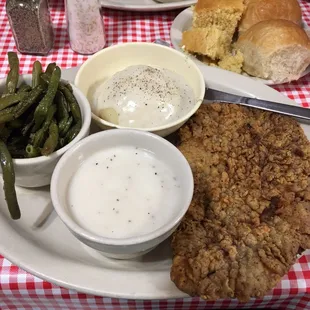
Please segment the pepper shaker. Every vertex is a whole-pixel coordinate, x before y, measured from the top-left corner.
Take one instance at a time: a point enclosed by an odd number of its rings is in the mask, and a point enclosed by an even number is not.
[[[100,5],[98,0],[65,0],[67,23],[70,41],[71,48],[76,52],[82,54],[92,54],[104,48],[106,42],[103,21],[100,12]]]
[[[50,51],[53,46],[54,38],[51,20],[47,0],[6,0],[6,11],[18,51],[25,54],[46,55]]]

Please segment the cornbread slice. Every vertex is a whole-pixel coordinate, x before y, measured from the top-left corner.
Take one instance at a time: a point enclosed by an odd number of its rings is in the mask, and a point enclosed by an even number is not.
[[[211,25],[215,26],[220,30],[225,32],[232,37],[241,18],[245,7],[242,0],[198,0],[194,10],[193,19],[193,28],[207,28],[211,26]]]
[[[228,53],[230,48],[231,38],[228,34],[220,30],[215,26],[212,25],[206,28],[191,28],[190,30],[183,32],[182,39],[182,45],[187,52],[200,54],[201,55],[206,55],[212,59],[220,59],[224,57]]]
[[[243,0],[198,0],[194,10],[192,28],[184,32],[182,38],[182,44],[185,50],[191,53],[195,53],[207,56],[214,60],[218,60],[224,57],[230,52],[230,46],[238,23],[241,18],[244,9]]]
[[[210,58],[207,56],[199,56],[198,54],[197,58],[204,63],[210,66],[214,67],[218,67],[223,69],[226,70],[240,74],[242,73],[242,69],[244,58],[242,53],[238,50],[234,50],[232,53],[228,54],[225,56],[219,61],[215,61]]]
[[[232,54],[228,54],[224,57],[218,63],[218,67],[219,67],[226,70],[241,74],[242,72],[242,68],[244,60],[243,54],[239,51],[237,51]]]

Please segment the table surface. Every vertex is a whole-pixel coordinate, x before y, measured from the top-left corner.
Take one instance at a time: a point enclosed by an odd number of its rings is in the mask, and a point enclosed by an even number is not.
[[[105,309],[178,309],[237,308],[259,308],[263,307],[287,309],[310,309],[310,254],[301,257],[279,284],[268,296],[261,300],[253,300],[246,304],[240,304],[234,300],[223,300],[215,302],[206,302],[197,298],[189,298],[178,300],[145,301],[123,300],[87,295],[59,287],[33,276],[14,265],[0,255],[0,309]],[[158,38],[166,41],[170,41],[169,33],[172,22],[180,11],[174,11],[154,13],[147,13],[116,11],[104,9],[103,14],[108,45],[126,42],[151,42]],[[55,62],[63,68],[70,68],[83,63],[89,56],[79,55],[70,49],[67,33],[63,1],[49,0],[55,35],[54,48],[47,57],[35,57],[26,55],[20,55],[21,73],[29,73],[33,62],[38,58],[45,65],[50,62]],[[0,78],[8,72],[7,52],[16,49],[5,11],[5,0],[0,0]],[[297,81],[289,84],[275,86],[274,88],[303,106],[308,107],[310,103],[310,74]],[[310,2],[301,0],[304,21],[310,26]]]

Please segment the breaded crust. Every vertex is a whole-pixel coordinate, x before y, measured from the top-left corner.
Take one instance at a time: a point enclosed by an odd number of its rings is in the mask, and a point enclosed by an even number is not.
[[[241,301],[246,301],[253,297],[262,297],[280,281],[297,259],[297,254],[310,247],[310,144],[302,129],[294,119],[276,114],[229,104],[202,105],[196,115],[179,131],[180,141],[179,148],[189,162],[193,171],[195,184],[194,198],[189,209],[180,226],[173,236],[172,246],[174,255],[171,278],[179,289],[193,296],[200,296],[205,299],[214,300],[221,298],[237,298]]]

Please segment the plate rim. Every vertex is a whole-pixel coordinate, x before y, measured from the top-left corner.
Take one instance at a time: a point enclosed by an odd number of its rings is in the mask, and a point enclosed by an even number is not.
[[[114,4],[109,0],[100,0],[101,7],[118,10],[126,11],[149,12],[149,11],[156,12],[180,9],[185,7],[189,7],[197,2],[197,0],[181,0],[176,2],[166,3],[157,3],[151,4],[141,5],[129,4],[122,6],[119,5],[121,4]]]
[[[189,21],[189,20],[192,16],[192,12],[193,12],[192,8],[186,8],[177,15],[173,21],[173,22],[170,29],[170,39],[173,47],[177,50],[183,53],[184,53],[184,51],[179,45],[177,41],[179,38],[178,34],[181,32],[181,25],[183,25]],[[245,73],[246,74],[237,74],[239,75],[247,77],[251,79],[262,83],[266,85],[271,86],[284,85],[291,82],[275,83],[271,80],[263,79],[258,77],[254,77],[250,76]],[[290,81],[292,82],[296,82],[297,81],[310,73],[310,64],[302,74],[298,80]],[[195,57],[191,55],[189,55],[190,58],[194,60],[202,66],[207,67],[211,67],[206,64],[202,62]],[[304,29],[306,30],[310,29],[310,28],[303,20],[302,23]],[[229,71],[221,68],[218,68],[220,70],[227,71]]]
[[[74,290],[78,293],[82,293],[111,298],[149,300],[158,299],[181,298],[185,298],[189,296],[175,288],[173,294],[167,294],[163,289],[160,295],[143,294],[131,287],[132,291],[128,290],[128,287],[120,289],[122,281],[130,275],[126,282],[132,286],[133,282],[137,277],[140,279],[144,277],[154,279],[158,282],[163,281],[167,274],[166,270],[151,271],[153,270],[143,271],[136,270],[133,272],[119,269],[116,273],[114,268],[109,269],[102,266],[94,266],[75,260],[69,259],[65,256],[51,254],[43,247],[35,246],[33,241],[22,236],[15,230],[9,230],[5,235],[3,232],[5,226],[12,226],[5,216],[0,216],[0,252],[3,257],[13,264],[31,274],[43,280],[67,289]],[[108,280],[108,284],[104,290],[102,290],[102,282],[98,278],[94,280],[95,275],[100,276],[104,275]],[[94,270],[90,275],[89,282],[85,277],[78,275],[81,274],[75,271],[82,267],[84,269],[83,273]],[[26,249],[28,250],[27,259],[19,258],[17,252],[19,253]],[[38,262],[37,255],[39,255],[42,262],[39,263],[39,267],[33,266],[32,259]],[[32,188],[18,188],[22,191],[32,191]],[[13,240],[19,239],[18,246],[13,245]],[[157,286],[149,287],[150,292],[156,290]],[[62,222],[57,216],[56,212],[53,211],[54,215],[61,224]],[[75,277],[75,283],[70,282]],[[86,248],[82,244],[80,248]],[[168,284],[175,285],[172,282]],[[88,284],[93,281],[92,285]],[[98,275],[98,271],[102,272]]]
[[[0,252],[3,256],[14,264],[34,275],[47,281],[66,288],[93,295],[115,298],[138,299],[148,300],[155,299],[185,298],[190,297],[176,288],[172,282],[167,282],[170,288],[166,286],[166,281],[170,281],[170,274],[167,270],[149,271],[143,271],[137,272],[130,270],[125,273],[123,270],[118,270],[117,277],[113,268],[108,268],[101,266],[95,266],[76,260],[68,259],[68,257],[54,254],[52,256],[47,249],[34,244],[32,240],[28,240],[26,236],[21,236],[16,229],[8,227],[14,225],[3,216],[0,216]],[[288,104],[299,105],[277,91],[261,83],[234,73],[210,67],[206,77],[204,73],[205,82],[210,86],[214,88],[220,88],[225,91],[234,88],[237,95],[241,90],[236,86],[241,85],[244,90],[243,94],[254,97],[270,100],[276,100]],[[103,275],[109,279],[109,284],[104,287],[103,283],[98,279],[92,280],[91,275],[89,281],[85,281],[84,274],[91,270],[96,276],[99,269],[101,271],[99,276]],[[63,69],[63,79],[73,80],[78,68],[72,69]],[[136,278],[139,278],[138,287],[146,288],[147,292],[139,292],[139,288],[135,287],[131,281]],[[43,253],[41,257],[43,262],[40,261],[39,267],[36,261],[31,261],[31,259],[39,254]],[[127,274],[131,274],[129,281],[124,281]],[[83,273],[79,272],[73,272],[79,268],[83,268]],[[17,245],[13,244],[17,237],[20,240]],[[26,253],[32,253],[20,255],[19,253]],[[91,286],[89,283],[94,280]],[[77,278],[76,282],[71,282]],[[127,282],[127,287],[123,282]],[[59,217],[57,220],[61,223]],[[62,271],[66,268],[66,272]]]

